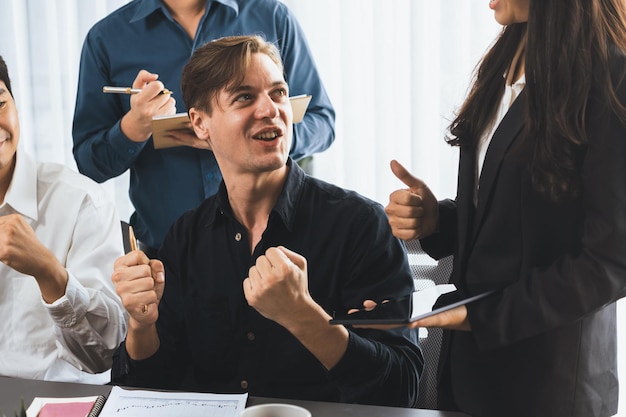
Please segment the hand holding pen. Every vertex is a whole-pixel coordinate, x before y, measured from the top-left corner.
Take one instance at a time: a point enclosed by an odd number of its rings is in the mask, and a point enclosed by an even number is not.
[[[165,88],[164,84],[158,80],[158,75],[149,72],[145,70],[140,70],[130,89],[122,86],[123,94],[130,94],[130,109],[123,117],[120,123],[120,127],[125,136],[132,141],[137,142],[144,142],[149,139],[152,133],[152,128],[151,124],[153,116],[159,116],[175,114],[176,112],[175,100],[172,96],[171,91]]]
[[[165,280],[165,271],[162,262],[157,259],[149,259],[145,253],[139,250],[134,250],[118,258],[114,264],[114,271],[111,278],[117,293],[120,297],[125,308],[133,321],[132,329],[152,327],[158,318],[158,306],[164,290]],[[130,243],[135,242],[131,226],[128,230]]]

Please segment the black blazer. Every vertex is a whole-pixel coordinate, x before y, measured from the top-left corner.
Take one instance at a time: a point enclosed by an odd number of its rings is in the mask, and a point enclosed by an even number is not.
[[[587,116],[588,144],[581,167],[583,188],[580,200],[558,204],[550,202],[532,188],[528,166],[530,147],[522,138],[526,95],[522,92],[498,127],[488,149],[479,182],[478,207],[473,206],[475,151],[461,149],[457,199],[440,202],[440,229],[438,233],[421,241],[423,248],[436,259],[454,253],[454,267],[450,281],[469,294],[502,287],[495,295],[468,305],[468,314],[473,332],[445,332],[440,363],[440,402],[444,410],[454,404],[462,411],[476,416],[571,417],[613,416],[617,411],[616,319],[614,303],[626,289],[626,129],[607,108],[604,100],[590,100]],[[622,85],[617,93],[626,104],[626,88]],[[621,58],[614,68],[620,71],[625,67]]]

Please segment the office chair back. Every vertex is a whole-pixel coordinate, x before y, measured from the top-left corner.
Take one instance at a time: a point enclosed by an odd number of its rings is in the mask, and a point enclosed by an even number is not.
[[[419,331],[419,340],[425,363],[424,371],[420,379],[418,401],[417,408],[436,409],[437,403],[437,369],[442,337],[442,329],[421,329]],[[452,256],[444,258],[438,261],[431,258],[422,250],[418,240],[406,241],[406,246],[411,270],[414,280],[416,291],[435,285],[448,283],[452,268]]]

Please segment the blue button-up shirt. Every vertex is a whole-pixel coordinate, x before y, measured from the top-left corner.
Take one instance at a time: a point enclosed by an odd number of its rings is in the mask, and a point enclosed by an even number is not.
[[[258,34],[275,43],[280,50],[291,95],[312,94],[312,99],[302,123],[295,124],[291,155],[295,159],[321,152],[330,146],[334,139],[334,111],[321,81],[303,32],[295,18],[285,5],[276,0],[209,0],[194,39],[174,20],[165,6],[158,0],[134,0],[97,23],[88,33],[83,47],[73,128],[74,154],[80,172],[99,182],[118,176],[130,168],[130,198],[136,210],[130,221],[138,238],[148,246],[159,247],[170,225],[184,212],[199,205],[203,200],[216,192],[221,176],[213,152],[186,147],[155,150],[151,139],[141,143],[130,141],[120,130],[120,119],[131,109],[128,95],[102,94],[103,85],[130,86],[141,68],[156,73],[167,88],[173,91],[178,113],[185,111],[180,88],[181,71],[196,48],[219,37],[246,34]]]
[[[234,218],[225,186],[196,209],[185,214],[172,227],[159,253],[166,270],[165,290],[159,306],[158,329],[161,347],[152,357],[141,361],[130,361],[123,345],[117,353],[112,370],[113,381],[118,384],[145,387],[215,392],[248,392],[253,396],[361,403],[409,407],[414,406],[423,362],[414,331],[404,328],[385,331],[366,329],[351,329],[347,349],[340,361],[329,371],[286,329],[261,315],[245,301],[242,282],[247,276],[249,269],[268,248],[281,245],[307,258],[308,289],[313,299],[329,313],[360,307],[364,299],[387,299],[407,294],[413,290],[413,283],[406,255],[401,242],[393,236],[382,206],[355,193],[336,187],[304,174],[297,164],[289,161],[290,169],[282,191],[270,215],[262,238],[251,253],[247,230]],[[187,369],[191,370],[186,381],[182,379]]]

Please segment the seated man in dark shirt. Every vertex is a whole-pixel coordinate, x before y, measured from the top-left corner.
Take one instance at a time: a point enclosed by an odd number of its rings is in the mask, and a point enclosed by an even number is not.
[[[160,260],[150,259],[141,251],[133,251],[117,260],[112,278],[130,316],[128,335],[113,364],[113,382],[133,386],[218,392],[247,392],[255,396],[376,404],[411,407],[415,404],[423,362],[415,334],[405,329],[388,331],[350,328],[329,324],[332,312],[360,306],[363,299],[395,297],[413,291],[413,283],[402,243],[393,237],[382,206],[359,195],[307,176],[288,156],[292,132],[292,111],[278,49],[258,37],[240,36],[215,40],[198,49],[182,72],[182,92],[196,136],[210,144],[224,177],[218,193],[179,219],[170,230],[159,253]]]

